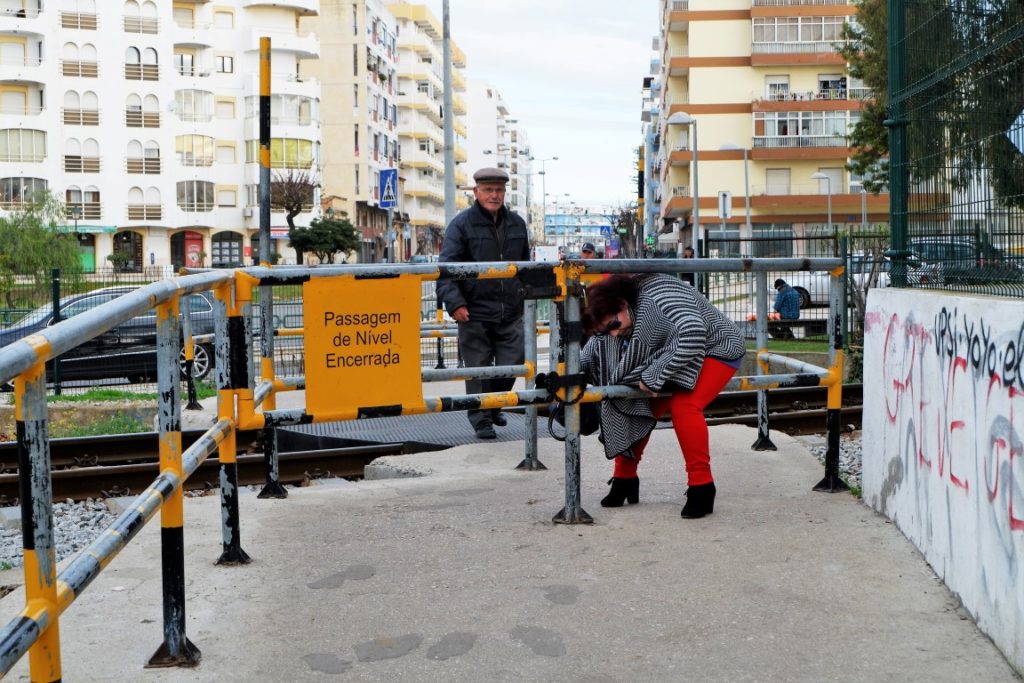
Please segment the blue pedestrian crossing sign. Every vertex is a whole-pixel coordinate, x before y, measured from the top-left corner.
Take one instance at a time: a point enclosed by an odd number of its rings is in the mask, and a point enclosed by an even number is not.
[[[397,193],[398,173],[398,169],[385,169],[380,172],[379,178],[380,188],[380,195],[379,208],[397,208]]]

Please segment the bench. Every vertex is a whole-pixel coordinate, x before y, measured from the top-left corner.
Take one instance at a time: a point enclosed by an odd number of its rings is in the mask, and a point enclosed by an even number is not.
[[[808,318],[795,320],[769,320],[768,325],[768,333],[770,338],[777,339],[784,339],[789,337],[778,335],[784,330],[792,331],[792,338],[826,337],[828,332],[828,320],[824,318]],[[756,320],[744,321],[741,328],[746,339],[756,339]]]

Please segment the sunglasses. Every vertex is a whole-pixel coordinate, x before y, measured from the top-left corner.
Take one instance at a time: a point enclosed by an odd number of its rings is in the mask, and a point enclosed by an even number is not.
[[[622,322],[618,317],[614,317],[606,326],[597,330],[597,334],[603,335],[608,334],[613,331],[622,328]]]

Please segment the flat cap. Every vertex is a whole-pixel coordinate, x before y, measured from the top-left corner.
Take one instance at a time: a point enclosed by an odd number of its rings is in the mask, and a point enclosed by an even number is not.
[[[509,180],[509,175],[501,169],[490,167],[480,169],[473,174],[474,181],[478,184],[486,182],[496,182],[507,183]]]

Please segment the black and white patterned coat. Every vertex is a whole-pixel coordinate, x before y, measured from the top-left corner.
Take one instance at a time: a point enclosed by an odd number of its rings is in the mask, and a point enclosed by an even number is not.
[[[641,276],[632,332],[628,338],[599,335],[590,339],[581,353],[581,363],[590,383],[597,385],[638,385],[641,380],[651,390],[674,389],[693,389],[707,356],[725,360],[739,359],[745,352],[745,343],[738,327],[690,285],[668,275]],[[647,399],[617,399],[603,402],[601,410],[602,440],[608,459],[620,454],[632,456],[632,447],[652,430],[656,424]]]

